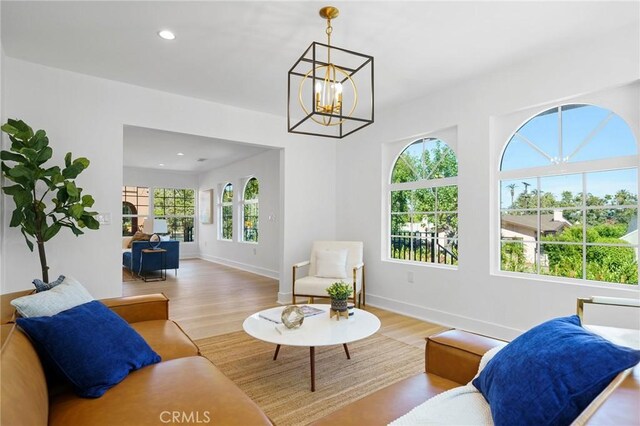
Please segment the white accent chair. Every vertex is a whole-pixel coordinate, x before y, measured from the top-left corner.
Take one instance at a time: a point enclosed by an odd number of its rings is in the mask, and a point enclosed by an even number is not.
[[[363,258],[363,242],[347,241],[314,241],[309,260],[298,263],[292,266],[293,280],[292,298],[295,305],[297,297],[308,297],[313,304],[314,297],[328,298],[326,288],[336,281],[343,281],[347,283],[352,283],[354,291],[351,300],[360,307],[365,305],[365,278]],[[308,265],[308,275],[301,278],[297,270]],[[339,260],[327,267],[327,257]],[[342,273],[342,264],[339,259],[344,259],[344,273]],[[346,252],[346,260],[342,255]]]

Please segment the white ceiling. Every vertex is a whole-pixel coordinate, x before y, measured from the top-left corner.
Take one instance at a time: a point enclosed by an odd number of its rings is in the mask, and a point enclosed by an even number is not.
[[[317,16],[320,7],[330,4],[340,7],[340,15],[333,23],[332,44],[375,56],[376,110],[384,109],[513,62],[533,57],[549,49],[565,48],[586,39],[592,39],[625,26],[639,24],[640,1],[619,2],[599,1],[541,2],[506,1],[484,2],[437,1],[419,2],[380,1],[372,2],[350,1],[333,2],[233,1],[190,2],[186,1],[69,1],[10,1],[2,0],[1,40],[6,55],[32,62],[281,116],[286,115],[287,72],[312,41],[325,41],[325,22]],[[200,172],[260,153],[264,148],[200,137],[132,127],[125,128],[124,166]],[[160,29],[171,29],[178,37],[172,41],[161,40],[156,34]],[[207,158],[207,162],[194,162],[198,158]]]
[[[98,2],[86,1],[59,2],[11,1],[2,0],[2,43],[8,56],[83,73],[259,111],[285,115],[287,71],[312,41],[325,41],[324,21],[318,17],[318,9],[329,2],[235,1],[186,2],[144,1],[137,2],[115,1]],[[639,21],[640,5],[639,1],[617,2],[604,1],[536,2],[509,1],[483,2],[437,1],[419,2],[379,1],[375,2],[343,1],[330,3],[340,8],[340,16],[334,21],[333,44],[375,56],[376,108],[385,108],[512,62],[534,56],[543,51],[570,45],[586,38],[593,38]],[[157,37],[157,31],[166,28],[176,32],[177,40],[165,41]]]
[[[198,136],[132,126],[124,126],[124,167],[137,167],[176,171],[199,172],[210,170],[256,155],[270,149],[263,147]],[[198,161],[198,159],[205,159],[205,161]],[[178,153],[185,154],[180,157]]]

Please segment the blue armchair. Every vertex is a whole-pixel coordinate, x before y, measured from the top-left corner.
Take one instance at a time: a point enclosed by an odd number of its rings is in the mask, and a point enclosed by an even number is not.
[[[161,256],[146,256],[143,263],[141,265],[141,250],[151,248],[149,241],[136,241],[132,243],[131,250],[123,252],[123,266],[127,268],[133,273],[138,274],[161,270],[163,265]],[[159,248],[166,250],[166,269],[173,269],[177,270],[179,267],[179,256],[180,242],[175,240],[169,241],[162,241]]]

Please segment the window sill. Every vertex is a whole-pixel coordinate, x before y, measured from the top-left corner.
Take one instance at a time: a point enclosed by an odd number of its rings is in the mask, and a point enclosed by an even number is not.
[[[390,258],[382,259],[382,262],[387,263],[402,265],[418,266],[425,267],[441,269],[454,271],[458,271],[458,265],[450,265],[442,264],[427,262],[416,261],[395,259]]]
[[[587,287],[599,289],[610,289],[625,290],[640,291],[640,288],[638,284],[624,284],[598,281],[583,279],[579,279],[567,278],[549,275],[529,274],[498,270],[493,270],[490,274],[491,276],[507,278],[513,278],[521,280],[527,280],[555,284],[577,286],[582,288]]]
[[[259,243],[260,242],[246,241],[239,241],[240,243],[245,244],[254,245],[258,245]]]

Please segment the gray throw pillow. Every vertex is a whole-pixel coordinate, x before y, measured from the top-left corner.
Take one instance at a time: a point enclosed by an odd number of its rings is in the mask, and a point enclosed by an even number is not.
[[[26,318],[44,316],[50,316],[82,304],[95,300],[80,283],[71,277],[66,277],[63,282],[50,290],[30,295],[17,298],[10,302],[21,316]]]

